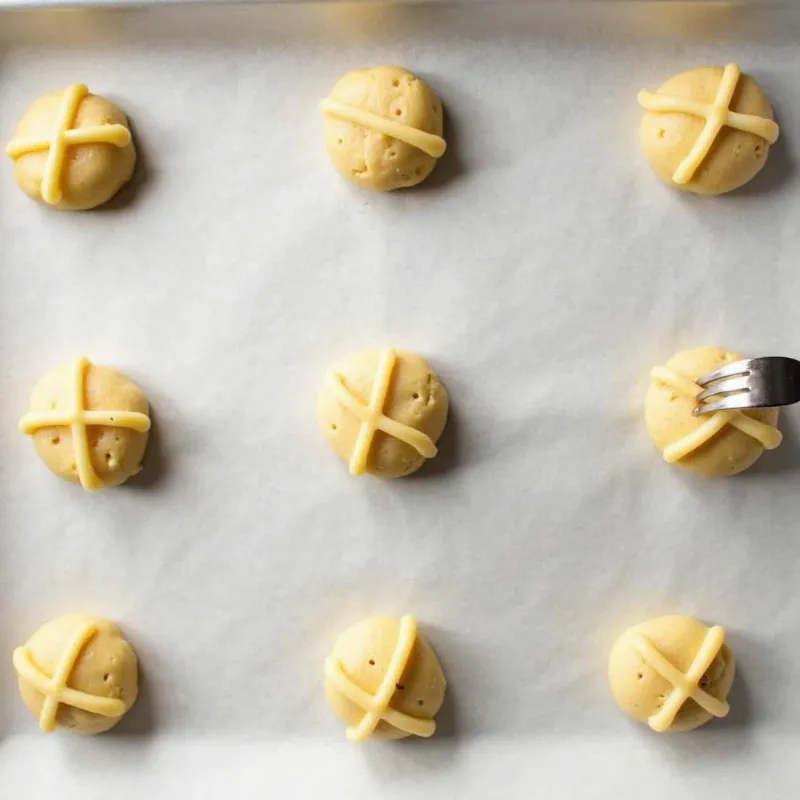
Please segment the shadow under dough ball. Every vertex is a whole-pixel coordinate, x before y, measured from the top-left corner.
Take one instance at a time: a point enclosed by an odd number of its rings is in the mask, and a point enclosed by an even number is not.
[[[138,694],[138,663],[133,649],[114,625],[105,619],[81,614],[71,614],[51,620],[36,631],[25,644],[14,651],[13,662],[18,675],[19,690],[24,703],[39,720],[40,730],[50,733],[60,726],[74,733],[97,734],[113,728],[134,704]]]
[[[680,73],[664,83],[654,94],[643,89],[638,98],[645,111],[641,124],[640,138],[643,152],[650,165],[663,180],[675,188],[703,195],[718,195],[735,190],[752,180],[765,165],[771,144],[777,140],[779,132],[770,103],[758,83],[750,76],[741,74],[738,65],[730,64],[725,67],[709,66]]]
[[[616,640],[609,658],[609,678],[613,695],[621,709],[657,732],[674,732],[694,730],[714,718],[727,716],[729,709],[727,701],[734,679],[735,665],[733,652],[725,642],[725,632],[719,625],[710,628],[693,618],[675,615],[655,618],[628,629]]]
[[[743,358],[739,354],[716,347],[707,346],[679,352],[664,365],[651,370],[651,383],[645,399],[645,420],[650,435],[666,461],[690,472],[707,477],[732,476],[750,468],[765,451],[777,448],[783,439],[777,428],[779,409],[758,409],[743,411],[723,411],[694,417],[695,398],[703,390],[695,383],[700,377]]]
[[[333,164],[342,176],[364,188],[384,192],[417,185],[429,175],[447,147],[443,135],[443,111],[440,99],[424,81],[405,69],[394,66],[381,66],[370,69],[353,70],[342,77],[321,106],[324,116],[324,132],[327,151]]]
[[[131,179],[135,168],[136,156],[129,124],[123,112],[107,99],[90,94],[86,85],[76,84],[65,89],[42,96],[33,103],[20,121],[13,139],[5,149],[15,163],[14,172],[18,185],[32,199],[54,208],[64,210],[87,210],[106,203]]]
[[[107,367],[93,365],[87,358],[79,358],[46,374],[35,387],[31,397],[29,411],[20,422],[22,432],[32,436],[37,453],[48,468],[59,477],[92,491],[120,484],[140,471],[150,429],[149,404],[142,390],[125,375]]]

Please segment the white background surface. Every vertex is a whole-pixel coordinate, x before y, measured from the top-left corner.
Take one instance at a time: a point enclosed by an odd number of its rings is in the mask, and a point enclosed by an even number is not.
[[[786,798],[794,790],[800,729],[797,495],[797,412],[784,415],[785,445],[737,480],[703,481],[662,463],[641,418],[649,369],[681,348],[716,342],[752,355],[800,351],[797,143],[800,139],[799,11],[696,7],[573,5],[524,9],[286,7],[0,15],[0,131],[5,142],[32,98],[77,80],[116,100],[133,120],[142,166],[137,185],[102,212],[66,215],[39,208],[17,191],[8,159],[0,170],[0,654],[0,787],[12,798],[178,797],[473,798],[539,796],[550,798]],[[774,102],[783,130],[762,176],[734,196],[712,200],[683,196],[662,186],[639,156],[637,91],[688,67],[731,60],[756,76]],[[316,431],[314,398],[329,362],[366,346],[415,348],[427,355],[450,391],[454,411],[438,457],[415,478],[394,482],[351,478]],[[81,353],[127,372],[145,388],[154,407],[155,429],[145,473],[130,486],[93,495],[51,478],[15,425],[40,374]],[[449,152],[425,188],[387,196],[362,193],[339,180],[323,153],[318,103],[343,71],[382,62],[402,63],[427,78],[446,103]],[[434,740],[350,747],[321,692],[322,660],[339,629],[373,612],[416,614],[445,666],[450,693]],[[631,622],[672,611],[727,625],[739,664],[730,717],[690,736],[658,737],[619,714],[606,686],[606,655],[615,636]],[[116,732],[99,738],[42,737],[16,694],[10,651],[48,618],[76,609],[106,615],[122,624],[142,663],[142,699]]]

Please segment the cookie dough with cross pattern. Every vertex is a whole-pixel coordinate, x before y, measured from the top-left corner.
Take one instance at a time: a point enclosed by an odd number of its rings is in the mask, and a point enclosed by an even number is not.
[[[88,359],[81,357],[46,374],[35,387],[31,397],[29,411],[18,423],[22,432],[33,437],[35,448],[47,467],[56,475],[92,491],[120,484],[140,471],[150,428],[149,405],[143,391],[126,376],[110,368],[92,364]]]
[[[437,455],[436,443],[444,430],[448,413],[448,396],[444,387],[425,359],[413,352],[387,349],[368,351],[356,354],[334,367],[326,377],[318,402],[318,419],[321,430],[339,456],[349,464],[351,474],[360,475],[366,472],[379,477],[394,478],[406,476],[418,470],[426,460]]]
[[[655,618],[632,627],[623,633],[613,646],[609,661],[609,676],[612,692],[618,704],[626,713],[647,724],[656,732],[675,732],[692,730],[715,718],[725,717],[729,711],[727,699],[734,680],[735,664],[733,652],[725,642],[725,630],[718,626],[709,628],[698,620],[683,616],[674,615]]]
[[[663,366],[655,367],[651,373],[651,383],[645,401],[645,415],[647,427],[664,460],[693,473],[705,476],[729,476],[742,472],[754,464],[766,450],[773,450],[781,444],[782,436],[777,427],[779,409],[762,409],[742,411],[724,411],[694,417],[695,398],[703,390],[695,383],[700,377],[725,365],[743,359],[741,355],[716,347],[706,346],[678,353]]]
[[[773,110],[761,87],[752,77],[742,74],[738,64],[698,68],[677,74],[661,86],[655,93],[643,89],[637,97],[644,110],[640,132],[642,151],[653,170],[667,183],[675,188],[703,195],[718,195],[737,189],[755,177],[765,165],[770,147],[778,139],[779,129],[773,118]]]
[[[81,614],[70,614],[51,620],[34,633],[25,645],[18,647],[13,654],[13,663],[18,676],[19,691],[25,704],[38,719],[40,728],[46,734],[60,726],[72,732],[83,734],[98,734],[113,728],[134,704],[138,694],[138,668],[136,654],[114,624],[102,618]]]
[[[328,701],[335,714],[347,725],[347,738],[353,742],[362,742],[373,736],[383,739],[398,739],[410,736],[431,737],[437,728],[434,719],[444,700],[446,681],[435,653],[428,643],[418,632],[416,619],[410,615],[399,619],[384,617],[369,618],[348,628],[337,639],[325,664],[325,690]]]
[[[65,89],[42,96],[33,103],[24,115],[6,152],[14,161],[15,177],[20,188],[32,198],[53,208],[65,210],[87,210],[107,202],[132,178],[137,158],[128,121],[121,110],[107,99],[91,94],[84,84],[74,84]]]

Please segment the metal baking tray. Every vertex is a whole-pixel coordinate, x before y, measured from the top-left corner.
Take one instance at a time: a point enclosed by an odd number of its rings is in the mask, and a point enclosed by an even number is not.
[[[800,7],[669,3],[478,3],[183,5],[0,12],[0,136],[6,141],[27,104],[37,95],[79,80],[116,101],[132,120],[141,165],[133,186],[96,214],[59,214],[37,206],[18,192],[7,158],[0,174],[0,795],[21,800],[114,798],[408,798],[426,795],[463,800],[538,794],[551,800],[794,797],[800,704],[792,683],[800,660],[797,537],[798,415],[783,414],[784,445],[739,479],[699,482],[662,463],[640,419],[649,370],[681,348],[716,342],[746,353],[790,353],[800,338],[799,219]],[[774,103],[782,134],[762,174],[740,193],[712,200],[685,196],[660,185],[639,154],[637,93],[690,66],[734,61],[756,77]],[[414,478],[392,483],[350,477],[316,430],[314,401],[327,365],[352,351],[381,344],[416,349],[427,356],[450,392],[453,411],[438,457]],[[42,372],[81,353],[129,373],[147,391],[156,419],[150,461],[139,482],[90,496],[49,476],[16,425]],[[340,181],[323,151],[319,102],[348,68],[386,62],[403,64],[423,76],[443,97],[449,151],[423,187],[389,196],[364,194]],[[450,689],[436,736],[428,741],[350,747],[321,689],[323,659],[338,630],[370,613],[414,614],[442,661]],[[609,694],[605,674],[609,645],[629,623],[672,611],[725,625],[739,665],[730,717],[689,736],[658,737],[621,716]],[[10,651],[46,619],[76,609],[116,620],[137,649],[142,667],[141,700],[115,733],[89,739],[41,735],[17,696]]]

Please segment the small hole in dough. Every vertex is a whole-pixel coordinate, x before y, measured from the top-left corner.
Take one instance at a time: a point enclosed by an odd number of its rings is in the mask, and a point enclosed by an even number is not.
[[[660,129],[658,133],[658,137],[661,139],[665,138],[665,133],[666,133],[665,129]]]
[[[70,468],[72,471],[73,472],[77,472],[77,467],[75,463],[72,463],[70,467]]]
[[[423,707],[424,705],[424,700],[421,699],[417,701],[417,705],[420,707]]]
[[[114,417],[112,416],[110,416],[109,419],[110,422],[114,422]]]
[[[388,156],[391,160],[392,159],[396,158],[396,151],[390,151],[388,152]]]
[[[405,173],[401,175],[401,179],[403,182],[407,182],[409,179],[409,175],[406,173]]]
[[[343,140],[342,138],[338,138],[337,140],[337,144],[341,146],[343,144]]]
[[[419,399],[420,395],[416,392],[414,392],[412,396],[412,399],[417,400]]]
[[[394,87],[398,87],[400,86],[400,82],[399,79],[394,79],[393,84]]]
[[[106,682],[108,682],[109,681],[111,676],[109,675],[111,674],[107,673],[103,676],[103,680]]]
[[[669,401],[671,403],[677,401],[678,398],[677,395],[671,395]]]
[[[399,691],[403,691],[404,690],[404,686],[401,684],[397,683],[396,685],[396,689]]]
[[[60,437],[58,436],[53,436],[51,439],[51,443],[54,445],[58,445],[60,442]]]
[[[639,672],[638,674],[637,672],[637,678],[638,680],[642,680],[643,678],[643,673]]]
[[[112,458],[112,453],[108,452],[106,452],[105,457],[106,461],[110,461]]]
[[[114,441],[117,442],[121,441],[120,440],[119,436],[117,435],[114,436]]]
[[[337,429],[337,425],[332,423],[330,427],[332,431],[336,431]]]
[[[402,110],[398,108],[398,109],[395,110],[395,115],[397,116],[401,116],[402,114]]]
[[[415,173],[415,175],[420,176],[422,173],[422,168],[420,167],[416,167],[414,171]]]
[[[370,659],[368,663],[369,663],[370,666],[375,666],[375,661],[372,659]]]

